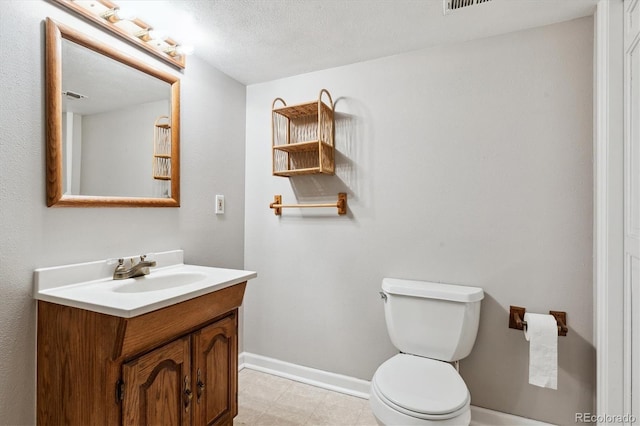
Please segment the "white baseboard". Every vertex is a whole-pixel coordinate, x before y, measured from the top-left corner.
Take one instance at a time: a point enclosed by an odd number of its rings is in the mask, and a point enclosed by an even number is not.
[[[358,397],[368,399],[369,395],[370,382],[365,380],[298,365],[279,360],[250,353],[244,352],[239,355],[239,369],[246,368],[278,376],[322,388]]]
[[[471,405],[471,422],[470,426],[552,426],[551,424],[534,420],[532,419],[522,417]]]
[[[369,381],[303,366],[243,351],[239,356],[238,365],[240,370],[246,368],[278,376],[299,382],[365,399],[369,399],[370,385]],[[471,426],[541,426],[550,424],[474,406],[471,406]]]

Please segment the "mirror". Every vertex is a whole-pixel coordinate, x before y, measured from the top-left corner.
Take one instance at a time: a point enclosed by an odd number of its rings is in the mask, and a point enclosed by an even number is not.
[[[89,38],[70,28],[47,18],[46,35],[47,206],[147,206],[152,207],[179,206],[179,78],[151,67],[145,63]]]

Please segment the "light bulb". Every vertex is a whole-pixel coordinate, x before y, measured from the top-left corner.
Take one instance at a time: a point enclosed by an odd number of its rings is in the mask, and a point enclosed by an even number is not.
[[[120,6],[115,12],[119,20],[127,20],[131,21],[135,19],[136,19],[137,16],[135,10],[128,6],[123,6],[125,7]]]
[[[154,40],[163,40],[167,38],[167,37],[164,32],[162,32],[158,30],[150,30],[149,33],[148,32],[150,38]]]
[[[194,50],[194,46],[192,45],[180,45],[176,47],[176,50],[179,55],[189,55],[193,54]]]

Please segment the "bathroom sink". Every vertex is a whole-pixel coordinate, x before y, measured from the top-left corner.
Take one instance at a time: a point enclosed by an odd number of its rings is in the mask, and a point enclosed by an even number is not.
[[[150,268],[150,273],[141,277],[118,280],[113,279],[115,264],[112,259],[68,265],[35,269],[34,274],[34,299],[126,318],[131,318],[179,303],[244,282],[257,276],[256,272],[240,270],[184,264],[182,249],[153,254],[157,265]]]
[[[190,272],[184,272],[176,271],[176,272],[160,275],[154,275],[152,274],[137,278],[124,279],[122,284],[112,288],[112,291],[119,293],[136,293],[158,291],[194,284],[207,278],[204,273]]]

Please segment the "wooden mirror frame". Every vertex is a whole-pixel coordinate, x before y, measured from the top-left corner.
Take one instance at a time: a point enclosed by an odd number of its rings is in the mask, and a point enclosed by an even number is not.
[[[45,49],[46,67],[45,75],[46,81],[45,97],[46,101],[46,170],[47,206],[100,207],[180,207],[180,151],[179,147],[180,137],[180,79],[176,76],[158,70],[137,59],[124,54],[69,27],[47,18],[46,23]],[[100,196],[84,195],[71,195],[63,194],[63,148],[62,125],[62,42],[63,38],[171,84],[171,87],[171,198]]]

